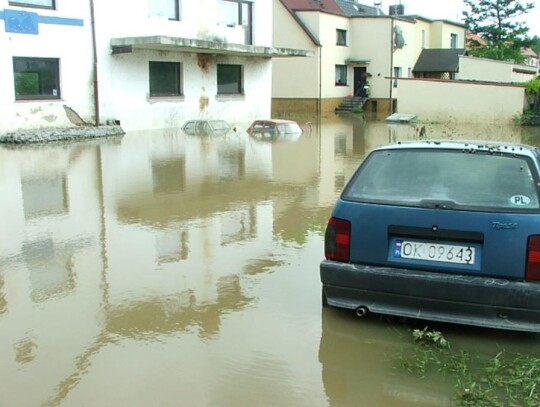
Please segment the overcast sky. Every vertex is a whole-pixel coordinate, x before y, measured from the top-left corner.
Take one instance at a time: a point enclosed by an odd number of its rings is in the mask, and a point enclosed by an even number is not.
[[[405,7],[405,14],[418,14],[431,19],[445,19],[455,21],[462,22],[462,12],[464,8],[462,0],[401,0],[401,2]],[[540,0],[521,1],[523,5],[527,2],[535,3],[535,7],[521,19],[526,22],[530,30],[528,35],[533,36],[535,35],[540,36]],[[392,4],[398,4],[399,0],[383,0],[382,3],[383,10],[388,14],[388,6]],[[370,4],[368,2],[363,4]]]

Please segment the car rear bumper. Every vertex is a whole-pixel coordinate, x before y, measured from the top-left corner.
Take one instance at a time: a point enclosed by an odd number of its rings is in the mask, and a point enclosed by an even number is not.
[[[531,332],[540,332],[540,283],[529,283],[477,276],[469,276],[386,267],[348,264],[325,260],[320,264],[320,274],[324,292],[328,305],[341,308],[354,309],[365,307],[369,312],[421,319],[479,326],[500,329]]]

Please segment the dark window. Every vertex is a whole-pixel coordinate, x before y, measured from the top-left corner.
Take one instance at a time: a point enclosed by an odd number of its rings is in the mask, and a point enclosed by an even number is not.
[[[345,65],[335,65],[335,85],[343,86],[347,85],[347,66]]]
[[[242,65],[230,65],[218,64],[217,69],[217,76],[218,94],[243,94]]]
[[[397,78],[399,78],[401,77],[401,73],[402,71],[401,67],[394,67],[394,77],[397,79],[394,79],[393,83],[393,87],[397,87],[398,86],[398,82]]]
[[[16,1],[9,1],[9,5],[14,6],[29,7],[42,8],[55,9],[55,0],[20,0]]]
[[[181,63],[171,62],[150,62],[149,63],[150,97],[161,96],[182,96]]]
[[[458,36],[457,34],[451,34],[450,39],[450,48],[457,48],[457,44]]]
[[[347,44],[347,32],[346,30],[338,29],[336,31],[337,39],[336,44],[339,45],[346,46]]]
[[[460,151],[450,151],[409,150],[405,151],[382,151],[374,153],[364,164],[345,194],[345,199],[393,204],[397,203],[409,206],[425,206],[431,201],[443,201],[457,209],[462,208],[497,211],[515,210],[519,209],[528,210],[540,208],[535,179],[527,158],[478,152],[474,154],[464,153]]]
[[[159,16],[168,18],[170,20],[174,20],[178,21],[181,19],[180,6],[180,0],[151,0],[148,2],[149,6],[149,16]]]
[[[45,99],[60,99],[59,69],[59,59],[53,58],[37,58],[15,57],[13,59],[14,80],[16,100]]]

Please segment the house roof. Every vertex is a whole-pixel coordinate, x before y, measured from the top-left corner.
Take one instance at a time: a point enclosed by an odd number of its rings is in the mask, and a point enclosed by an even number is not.
[[[320,42],[317,38],[309,29],[304,23],[296,14],[293,10],[288,7],[286,3],[288,1],[284,0],[280,0],[281,4],[285,7],[291,16],[297,23],[300,27],[306,34],[316,46],[321,46]]]
[[[452,25],[458,27],[466,28],[465,24],[460,22],[447,19],[438,19],[440,18],[435,19],[416,14],[411,14],[407,15],[403,15],[398,17],[403,17],[407,19],[420,20],[430,23],[440,22],[445,24]]]
[[[371,16],[384,15],[381,10],[377,8],[372,6],[368,6],[360,4],[353,0],[334,0],[340,8],[344,14],[350,17],[363,16]]]
[[[539,56],[533,49],[529,48],[522,48],[521,50],[521,54],[528,57],[538,58]]]
[[[344,15],[344,14],[340,7],[337,5],[335,0],[280,0],[290,11],[317,11],[329,13],[333,14]]]
[[[414,67],[413,72],[457,72],[459,67],[459,56],[465,55],[465,49],[461,48],[453,48],[449,49],[423,49]]]
[[[467,38],[467,45],[470,46],[472,42],[473,43],[476,43],[481,46],[485,46],[488,44],[487,43],[482,37],[477,34],[471,32],[467,32],[466,36]]]

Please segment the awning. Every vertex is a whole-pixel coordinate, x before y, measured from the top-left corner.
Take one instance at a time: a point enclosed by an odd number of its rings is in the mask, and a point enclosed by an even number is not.
[[[177,37],[159,36],[146,36],[142,37],[137,37],[115,38],[111,39],[112,54],[130,53],[137,49],[170,51],[209,54],[221,54],[238,56],[272,58],[279,57],[313,57],[315,52],[301,49],[281,48],[236,44],[230,44],[222,42],[201,40]]]
[[[367,59],[360,59],[352,58],[348,58],[345,60],[345,64],[347,65],[362,64],[370,64],[371,60]]]
[[[414,67],[413,72],[419,72],[457,72],[459,68],[459,56],[467,54],[465,49],[450,48],[448,49],[423,49]]]

